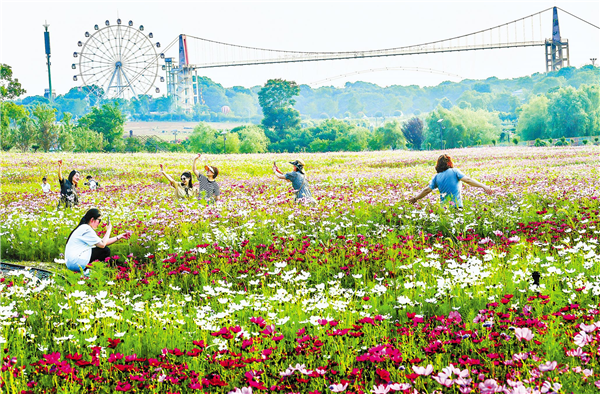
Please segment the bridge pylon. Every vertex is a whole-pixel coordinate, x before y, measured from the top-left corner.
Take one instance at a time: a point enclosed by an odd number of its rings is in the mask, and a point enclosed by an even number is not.
[[[546,70],[546,72],[557,71],[562,68],[570,66],[570,61],[568,39],[561,39],[557,8],[558,7],[553,7],[553,17],[552,38],[545,40]]]

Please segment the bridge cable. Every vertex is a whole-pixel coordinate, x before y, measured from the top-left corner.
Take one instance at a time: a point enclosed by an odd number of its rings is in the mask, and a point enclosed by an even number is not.
[[[576,18],[577,19],[586,23],[596,28],[596,29],[600,29],[600,27],[593,24],[592,23],[585,20],[573,14],[572,14],[565,10],[559,7],[557,7],[557,8],[571,16]]]

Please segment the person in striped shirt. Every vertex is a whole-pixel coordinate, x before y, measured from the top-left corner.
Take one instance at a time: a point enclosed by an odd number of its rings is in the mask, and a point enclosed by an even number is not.
[[[200,203],[204,202],[207,204],[215,203],[220,195],[220,189],[219,185],[215,180],[219,173],[219,171],[217,167],[204,164],[204,168],[206,172],[206,175],[201,174],[200,170],[198,170],[197,165],[198,160],[200,160],[202,155],[198,154],[193,162],[193,172],[197,177],[199,182],[198,187],[198,196]]]

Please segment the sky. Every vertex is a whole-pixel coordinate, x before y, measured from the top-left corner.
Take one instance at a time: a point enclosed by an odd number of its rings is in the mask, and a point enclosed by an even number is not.
[[[182,34],[229,43],[255,47],[303,51],[345,51],[379,49],[418,44],[462,35],[499,25],[557,6],[600,27],[600,1],[519,1],[421,2],[403,1],[375,2],[295,2],[289,1],[267,2],[244,1],[232,2],[216,2],[50,1],[37,2],[0,0],[0,62],[8,64],[29,95],[42,94],[49,85],[44,47],[43,26],[46,21],[50,25],[52,85],[58,94],[63,94],[73,87],[82,85],[72,80],[77,70],[72,70],[73,52],[80,50],[77,44],[96,23],[103,27],[105,19],[115,23],[117,18],[143,25],[163,47]],[[268,79],[282,78],[313,86],[343,86],[346,82],[365,81],[383,86],[398,85],[434,86],[444,81],[458,82],[462,79],[513,78],[545,71],[544,47],[523,48],[391,57],[385,58],[205,69],[200,72],[226,87],[263,85]],[[590,58],[600,58],[600,30],[559,11],[561,36],[569,40],[571,65],[579,67],[590,63]],[[551,11],[542,16],[517,28],[533,32],[535,38],[551,38],[552,24]],[[205,55],[197,41],[190,38],[188,48],[192,61]],[[177,57],[176,44],[165,55]],[[166,85],[157,81],[156,85],[164,94]],[[388,71],[366,72],[390,67]]]

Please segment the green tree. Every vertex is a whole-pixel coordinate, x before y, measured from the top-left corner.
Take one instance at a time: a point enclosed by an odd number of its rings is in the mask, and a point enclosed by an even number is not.
[[[95,131],[91,130],[81,127],[75,127],[72,132],[73,142],[74,146],[73,150],[76,152],[103,152],[106,143],[102,134]]]
[[[231,133],[237,133],[240,137],[241,142],[240,147],[240,153],[265,153],[268,149],[269,141],[261,127],[253,125],[245,125],[232,129]]]
[[[393,120],[395,121],[385,123],[383,126],[376,129],[375,133],[381,135],[381,139],[380,140],[383,148],[402,149],[406,147],[406,139],[402,130],[401,124],[397,120]]]
[[[111,104],[104,104],[101,108],[96,107],[92,108],[92,111],[80,119],[78,125],[81,127],[95,131],[103,135],[103,139],[107,144],[107,149],[119,151],[124,149],[125,144],[123,138],[125,118],[120,109],[117,103]]]
[[[534,140],[540,138],[550,138],[550,133],[547,126],[548,114],[548,107],[549,99],[545,96],[537,96],[530,100],[528,104],[524,104],[519,111],[519,116],[516,131],[520,136],[522,140]]]
[[[591,124],[586,109],[591,107],[590,100],[585,92],[581,90],[577,90],[572,87],[568,86],[558,90],[551,94],[548,107],[550,132],[553,138],[558,138],[562,136],[569,138],[573,137],[591,135]]]
[[[66,151],[73,151],[75,146],[73,136],[72,134],[74,126],[72,123],[72,116],[69,112],[65,112],[61,121],[60,129],[58,137],[58,142],[61,150]]]
[[[201,123],[195,127],[192,134],[189,138],[189,146],[191,151],[198,153],[220,153],[223,151],[222,144],[222,138],[220,146],[217,134],[219,132],[205,123]]]
[[[34,125],[37,131],[37,141],[40,147],[44,151],[49,151],[50,148],[55,146],[58,140],[59,128],[55,123],[56,119],[56,112],[57,110],[46,105],[38,104],[32,112]]]
[[[18,122],[18,127],[15,131],[14,136],[14,144],[23,152],[29,151],[30,147],[36,142],[38,131],[33,123],[29,117],[22,117]]]
[[[0,101],[10,100],[14,99],[27,92],[21,86],[17,78],[13,78],[13,74],[11,66],[4,64],[0,63]]]
[[[272,142],[284,139],[289,130],[297,128],[300,123],[300,117],[299,112],[292,108],[296,101],[292,98],[298,95],[300,90],[298,86],[295,82],[281,79],[270,79],[263,87],[258,94],[259,103],[263,112],[263,116],[262,123],[266,130],[271,132],[266,134]]]
[[[16,104],[12,102],[6,102],[0,101],[0,146],[2,150],[6,151],[11,149],[15,145],[18,132],[19,134],[18,128],[22,119],[28,119],[29,115],[28,111],[24,106]]]

